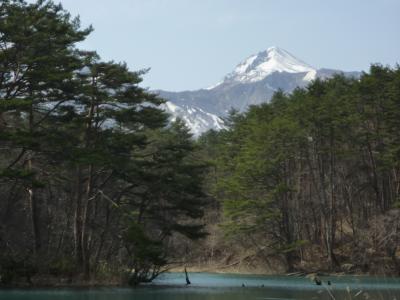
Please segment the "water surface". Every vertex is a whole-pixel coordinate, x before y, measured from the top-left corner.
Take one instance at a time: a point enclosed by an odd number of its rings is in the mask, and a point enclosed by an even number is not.
[[[255,300],[268,299],[272,300],[285,299],[320,299],[324,300],[339,299],[396,299],[400,300],[400,279],[371,277],[322,277],[323,283],[320,287],[316,285],[309,279],[302,277],[274,276],[262,276],[195,273],[190,273],[191,286],[185,286],[185,275],[181,273],[169,273],[161,276],[151,285],[134,289],[126,288],[108,288],[74,289],[69,288],[57,289],[39,289],[31,290],[25,289],[7,290],[0,290],[0,299],[15,300],[124,300],[197,300],[201,299],[206,300]],[[330,286],[326,283],[331,282]]]

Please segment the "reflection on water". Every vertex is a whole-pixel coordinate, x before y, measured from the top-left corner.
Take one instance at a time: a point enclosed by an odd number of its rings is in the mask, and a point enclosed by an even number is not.
[[[48,300],[52,299],[61,300],[140,300],[199,300],[237,300],[241,299],[248,300],[255,299],[259,300],[264,299],[321,299],[325,300],[338,299],[400,299],[400,279],[365,277],[336,277],[322,278],[323,284],[319,287],[307,278],[280,276],[258,276],[206,274],[195,273],[189,274],[192,285],[186,287],[184,274],[178,273],[169,273],[163,275],[158,279],[152,285],[135,289],[123,288],[68,289],[13,290],[0,290],[0,299],[15,300]],[[327,285],[328,280],[332,282],[331,286]]]

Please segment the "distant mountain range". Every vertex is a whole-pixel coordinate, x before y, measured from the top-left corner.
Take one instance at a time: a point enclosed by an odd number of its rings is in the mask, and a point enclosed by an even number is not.
[[[285,50],[277,47],[271,47],[266,50],[250,56],[242,62],[238,64],[232,72],[225,76],[223,80],[215,85],[208,88],[191,91],[171,92],[158,90],[159,95],[168,101],[164,105],[164,109],[171,114],[173,119],[179,117],[185,121],[194,135],[198,136],[210,129],[221,130],[224,126],[223,117],[227,115],[230,109],[234,108],[240,111],[245,111],[249,105],[258,104],[269,101],[274,93],[280,89],[288,93],[292,92],[296,87],[304,87],[313,80],[317,78],[325,79],[342,72],[345,76],[356,77],[360,76],[361,72],[346,72],[330,69],[316,69],[297,58]]]

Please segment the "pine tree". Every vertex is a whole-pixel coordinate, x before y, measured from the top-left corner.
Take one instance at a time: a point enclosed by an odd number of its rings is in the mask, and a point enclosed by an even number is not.
[[[33,242],[33,251],[36,255],[41,249],[40,215],[36,189],[42,185],[37,175],[40,171],[35,162],[36,156],[43,151],[41,147],[41,140],[45,135],[41,124],[52,112],[55,108],[71,97],[73,72],[81,62],[75,55],[74,44],[84,39],[92,29],[81,30],[78,19],[72,20],[68,13],[64,11],[60,5],[56,5],[49,1],[39,1],[33,4],[28,4],[23,1],[11,0],[2,2],[0,9],[0,74],[0,95],[1,143],[7,145],[12,149],[10,153],[14,158],[2,167],[2,178],[15,182],[19,180],[25,189],[28,200],[29,212]]]
[[[167,262],[166,239],[176,232],[193,239],[203,235],[202,224],[191,222],[201,217],[204,194],[201,189],[203,166],[190,157],[196,152],[190,135],[181,123],[166,128],[168,117],[158,106],[165,101],[139,86],[145,71],[131,72],[124,63],[103,62],[96,53],[76,49],[75,44],[87,36],[92,28],[81,30],[78,19],[73,19],[61,6],[49,1],[42,1],[32,4],[16,0],[1,3],[0,35],[0,106],[1,176],[0,189],[6,195],[0,205],[1,209],[0,248],[0,275],[7,271],[6,280],[15,280],[22,274],[27,274],[27,281],[36,272],[71,276],[82,273],[88,279],[104,260],[115,269],[134,265],[137,272],[135,283],[153,278]]]

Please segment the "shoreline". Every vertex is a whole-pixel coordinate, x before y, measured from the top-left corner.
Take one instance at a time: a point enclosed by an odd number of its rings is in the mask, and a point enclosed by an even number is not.
[[[76,281],[70,283],[66,283],[64,278],[52,278],[53,283],[50,283],[46,280],[37,282],[32,284],[25,283],[13,285],[0,285],[0,290],[12,290],[16,289],[21,290],[35,290],[58,289],[86,289],[117,288],[128,288],[132,289],[143,288],[159,288],[168,287],[168,286],[151,283],[145,283],[134,286],[130,286],[129,284],[113,282],[107,282],[106,280]],[[381,274],[350,273],[340,272],[342,273],[311,272],[273,273],[275,274],[267,273],[262,274],[260,273],[252,273],[248,272],[244,273],[238,272],[220,271],[222,270],[214,271],[202,271],[187,267],[189,275],[192,273],[197,274],[232,275],[243,276],[262,276],[269,277],[267,276],[292,277],[300,277],[309,278],[313,276],[323,277],[341,277],[346,276],[353,277],[366,278],[370,277],[381,278],[395,278],[400,279],[400,276],[387,275]],[[163,273],[185,273],[178,268],[173,268]]]

